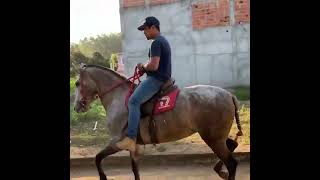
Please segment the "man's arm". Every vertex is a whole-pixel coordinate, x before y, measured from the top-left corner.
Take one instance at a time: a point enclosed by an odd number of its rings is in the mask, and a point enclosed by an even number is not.
[[[151,58],[150,59],[147,63],[144,64],[140,63],[137,64],[139,70],[143,72],[148,71],[156,71],[158,69],[160,60],[160,57],[156,56]]]
[[[159,66],[160,58],[159,56],[153,56],[155,57],[151,57],[149,61],[145,64],[144,63],[143,68],[147,71],[155,71],[157,70]]]
[[[151,45],[150,53],[151,53],[150,59],[147,63],[143,65],[143,68],[147,71],[156,71],[158,69],[160,60],[161,50],[161,42],[159,40],[155,40]]]

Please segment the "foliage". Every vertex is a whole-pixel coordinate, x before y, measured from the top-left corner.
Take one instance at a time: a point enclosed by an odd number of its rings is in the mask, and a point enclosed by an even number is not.
[[[121,52],[121,33],[112,33],[108,35],[104,34],[96,37],[85,38],[78,43],[80,44],[71,44],[70,49],[70,76],[72,77],[76,76],[79,71],[79,67],[80,63],[93,64],[104,66],[110,68],[110,58],[113,62],[116,61],[116,55],[112,54]]]
[[[233,88],[234,90],[234,94],[237,96],[238,100],[244,101],[245,100],[250,100],[250,87],[237,87]]]
[[[116,54],[112,54],[110,60],[110,68],[116,71],[118,68],[118,59]]]

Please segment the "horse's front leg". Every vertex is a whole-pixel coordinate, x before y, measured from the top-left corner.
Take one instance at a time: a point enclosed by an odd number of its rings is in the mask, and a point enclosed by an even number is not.
[[[140,156],[139,151],[139,147],[140,146],[136,145],[136,151],[134,152],[130,152],[131,161],[132,169],[133,172],[135,177],[135,180],[140,180],[139,169],[139,162]]]
[[[114,144],[115,143],[110,143],[110,144],[96,155],[95,162],[100,178],[100,180],[107,180],[107,177],[104,172],[101,166],[101,164],[102,160],[108,156],[120,151],[121,151],[121,150],[117,148]]]

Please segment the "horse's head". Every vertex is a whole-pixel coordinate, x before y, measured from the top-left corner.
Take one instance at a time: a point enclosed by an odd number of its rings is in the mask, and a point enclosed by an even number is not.
[[[74,109],[77,112],[85,112],[89,110],[89,106],[96,98],[97,100],[97,95],[98,91],[95,82],[92,80],[88,71],[86,71],[86,65],[84,64],[82,64],[80,70],[80,75],[79,79],[75,82],[76,88],[75,96]]]

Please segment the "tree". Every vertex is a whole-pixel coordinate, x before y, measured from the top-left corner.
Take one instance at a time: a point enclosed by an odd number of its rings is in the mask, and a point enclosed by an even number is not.
[[[118,58],[116,54],[112,54],[110,60],[110,68],[116,71],[118,68]]]
[[[85,38],[77,44],[72,44],[70,47],[70,75],[73,76],[75,75],[79,67],[80,63],[83,63],[100,65],[111,68],[110,67],[111,60],[113,57],[112,64],[116,66],[117,64],[117,56],[111,53],[117,53],[121,52],[121,33],[112,33],[108,35],[104,34],[96,36],[98,37],[93,37]]]
[[[90,59],[83,54],[78,50],[76,46],[72,47],[71,45],[70,52],[70,76],[73,77],[75,76],[79,69],[79,65],[82,63],[86,63],[88,64]]]
[[[110,62],[109,60],[104,58],[99,52],[94,52],[91,59],[90,60],[90,64],[94,64],[104,66],[110,68]]]
[[[84,55],[89,57],[93,55],[94,52],[98,52],[104,57],[110,57],[112,53],[116,53],[121,52],[121,34],[119,33],[112,33],[108,35],[104,34],[100,35],[95,38],[94,37],[86,38],[85,38],[79,42],[78,47],[79,49]]]

